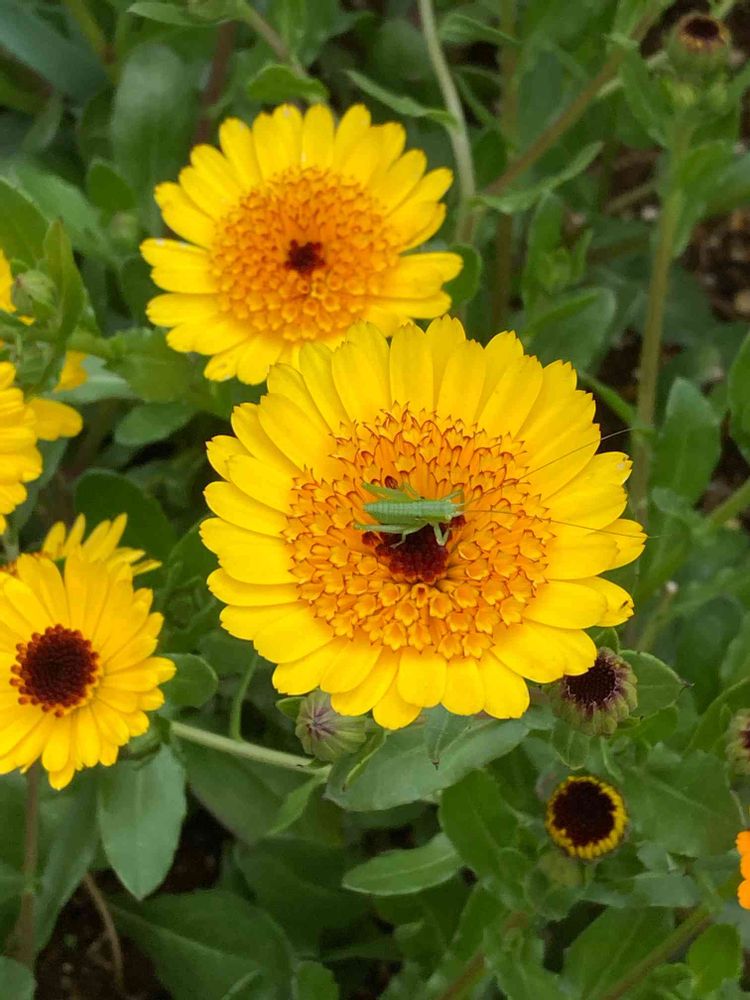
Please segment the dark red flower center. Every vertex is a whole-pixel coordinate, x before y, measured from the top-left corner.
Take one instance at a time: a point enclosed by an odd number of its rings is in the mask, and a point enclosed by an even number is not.
[[[603,788],[595,781],[584,779],[566,784],[556,795],[551,805],[553,823],[555,828],[564,831],[575,847],[584,847],[601,842],[610,836],[615,826],[615,803]]]
[[[322,247],[321,242],[307,242],[301,245],[296,240],[292,240],[289,248],[285,265],[288,269],[292,269],[303,275],[309,275],[316,269],[324,266],[325,261],[321,253]]]
[[[683,23],[682,30],[684,33],[701,42],[713,42],[719,39],[721,35],[720,26],[714,18],[705,15],[695,14],[685,19]]]
[[[53,711],[58,716],[64,715],[66,710],[84,701],[99,672],[99,656],[92,648],[90,641],[84,638],[80,631],[69,629],[61,625],[47,627],[43,634],[34,633],[27,644],[18,643],[16,664],[10,670],[14,676],[9,683],[18,689],[19,703],[40,706],[44,712]]]
[[[606,654],[600,653],[592,667],[583,674],[574,676],[566,676],[563,681],[564,692],[567,698],[571,700],[590,713],[598,709],[605,708],[610,701],[621,693],[620,673],[615,665],[611,663],[609,658]]]

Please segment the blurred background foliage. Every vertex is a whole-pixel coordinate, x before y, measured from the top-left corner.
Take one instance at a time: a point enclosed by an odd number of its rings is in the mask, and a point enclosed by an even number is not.
[[[157,725],[115,770],[80,774],[64,794],[44,794],[37,916],[38,996],[202,1000],[370,1000],[680,998],[741,998],[750,920],[721,889],[737,870],[733,844],[750,784],[729,774],[723,745],[730,717],[750,701],[750,542],[742,524],[750,448],[750,155],[746,147],[750,10],[746,3],[672,4],[647,0],[512,0],[436,3],[434,33],[422,30],[429,3],[322,0],[0,0],[0,244],[14,265],[16,306],[36,321],[19,369],[25,386],[53,386],[66,345],[88,352],[86,384],[61,396],[83,410],[86,431],[75,443],[45,446],[45,473],[13,520],[7,551],[37,542],[53,520],[83,511],[92,523],[125,510],[130,516],[125,540],[163,561],[147,579],[167,619],[162,647],[180,666]],[[570,359],[595,395],[604,432],[636,427],[650,458],[650,495],[635,485],[635,500],[654,537],[627,583],[636,588],[638,616],[619,639],[639,679],[639,711],[608,740],[563,727],[541,700],[521,721],[452,720],[436,708],[421,726],[369,741],[356,756],[302,775],[168,738],[170,720],[189,718],[223,732],[230,714],[248,738],[299,753],[291,720],[277,710],[265,662],[250,677],[246,646],[222,632],[204,580],[214,563],[196,536],[208,474],[203,442],[224,429],[233,404],[257,398],[257,388],[203,380],[200,361],[174,353],[146,322],[144,305],[154,292],[138,242],[164,231],[152,194],[156,182],[175,177],[195,141],[214,141],[218,122],[230,114],[249,120],[270,104],[322,100],[339,110],[364,101],[377,121],[399,120],[433,165],[461,167],[449,197],[449,219],[431,245],[458,248],[466,263],[451,292],[470,334],[484,343],[500,328],[515,328],[541,360]],[[624,847],[594,866],[568,860],[548,843],[543,824],[544,801],[558,779],[585,768],[622,788],[633,826]],[[23,780],[0,779],[0,933],[12,932],[22,886]],[[666,38],[681,16],[695,10],[725,18],[733,38],[726,71],[709,72],[665,53]],[[639,341],[656,324],[653,409],[638,399]],[[35,989],[23,967],[0,959],[0,995],[22,1000]],[[443,48],[460,101],[459,117],[437,80],[431,44]],[[21,321],[3,313],[0,338],[12,341]]]

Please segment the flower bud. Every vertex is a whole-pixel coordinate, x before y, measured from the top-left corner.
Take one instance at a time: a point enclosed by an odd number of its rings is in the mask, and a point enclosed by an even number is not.
[[[731,45],[731,35],[725,24],[713,17],[702,13],[692,13],[684,16],[676,24],[670,36],[667,46],[668,54],[673,67],[681,75],[704,78],[714,76],[727,66]]]
[[[351,754],[363,744],[366,738],[366,719],[362,717],[351,717],[341,716],[332,709],[329,695],[318,690],[310,693],[303,700],[300,706],[295,728],[295,732],[306,752],[321,761],[332,762],[343,756]]]
[[[573,727],[591,735],[612,735],[619,723],[626,719],[637,705],[636,676],[628,663],[607,647],[601,647],[593,665],[583,674],[564,677],[551,688],[550,699],[554,713]]]
[[[15,279],[12,290],[12,298],[13,304],[23,317],[33,315],[39,318],[46,318],[55,310],[57,294],[54,283],[46,274],[37,270],[30,270],[18,275]]]
[[[737,774],[750,775],[750,709],[743,709],[736,714],[731,721],[727,734],[727,757],[732,768]]]
[[[545,824],[549,837],[571,857],[592,860],[612,851],[621,844],[628,822],[628,818],[624,801],[618,790],[593,775],[570,776],[557,786],[547,804]]]

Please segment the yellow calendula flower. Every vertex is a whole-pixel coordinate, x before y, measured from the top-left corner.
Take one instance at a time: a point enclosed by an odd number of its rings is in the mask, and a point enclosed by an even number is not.
[[[459,321],[443,318],[432,323],[426,333],[410,323],[396,331],[390,344],[374,326],[360,323],[335,350],[316,343],[301,349],[297,369],[277,364],[268,375],[269,392],[258,405],[239,405],[233,415],[234,437],[216,437],[209,445],[209,458],[223,480],[206,488],[207,504],[217,516],[201,525],[204,544],[219,557],[220,568],[208,579],[211,590],[226,605],[221,622],[232,635],[253,641],[261,655],[278,664],[273,683],[282,692],[299,695],[320,685],[341,715],[360,715],[372,709],[377,722],[391,729],[409,724],[423,708],[440,704],[455,714],[488,713],[499,718],[522,716],[529,703],[526,679],[542,683],[588,670],[597,653],[584,628],[621,623],[633,613],[630,595],[598,574],[636,559],[645,542],[640,526],[622,518],[630,462],[620,453],[595,454],[600,440],[592,396],[578,390],[571,365],[556,362],[546,367],[526,355],[514,333],[498,334],[486,348],[467,340]],[[375,499],[368,485],[407,491],[429,501],[454,497],[455,511],[436,531],[430,524],[404,537],[384,532],[365,506]]]
[[[556,788],[548,802],[546,814],[546,827],[551,839],[571,856],[587,860],[592,860],[612,851],[621,843],[628,822],[624,800],[618,791],[609,784],[589,775],[569,777]]]
[[[336,345],[355,321],[370,320],[388,335],[406,319],[439,317],[451,304],[442,284],[456,276],[462,265],[461,256],[445,252],[409,253],[438,231],[446,211],[440,200],[452,181],[452,172],[443,168],[426,173],[426,155],[417,149],[403,153],[406,131],[396,122],[373,127],[369,113],[361,104],[350,108],[337,125],[329,109],[318,104],[303,113],[288,104],[257,117],[251,127],[236,119],[225,120],[219,131],[221,152],[204,144],[193,149],[190,166],[180,173],[178,184],[164,182],[155,191],[166,224],[186,242],[149,238],[141,248],[156,284],[168,293],[152,299],[147,313],[154,324],[171,328],[167,341],[174,350],[213,356],[204,370],[209,379],[221,380],[236,376],[245,383],[261,383],[274,361],[294,361],[302,344],[310,339]]]
[[[73,389],[84,383],[88,377],[83,365],[85,354],[77,351],[69,351],[66,355],[58,383],[54,391],[65,391]],[[13,279],[9,261],[0,247],[0,310],[10,313],[15,313],[16,309],[12,299],[12,293]],[[24,323],[32,323],[31,319],[27,317],[20,317]],[[59,403],[55,406],[63,406]]]
[[[40,554],[56,561],[77,554],[90,561],[105,561],[111,566],[128,565],[134,576],[148,572],[159,567],[161,563],[155,560],[143,558],[145,554],[143,550],[120,546],[119,543],[127,525],[127,515],[123,513],[112,520],[105,520],[98,523],[87,538],[84,537],[86,532],[86,520],[84,515],[78,515],[69,531],[62,521],[55,523],[46,536],[40,549]]]
[[[750,829],[739,833],[736,839],[736,847],[741,857],[740,868],[742,880],[738,888],[738,900],[741,906],[746,909],[750,909]]]
[[[147,711],[160,707],[164,699],[159,685],[173,676],[176,668],[170,660],[153,656],[163,619],[160,614],[150,613],[153,594],[148,588],[134,591],[129,567],[87,560],[75,553],[66,560],[63,574],[50,559],[21,555],[14,574],[0,574],[0,773],[29,768],[39,757],[53,787],[61,788],[69,783],[75,771],[101,763],[109,766],[117,759],[118,749],[150,726]]]
[[[42,471],[42,459],[37,446],[38,439],[55,440],[62,436],[72,436],[80,430],[80,417],[71,407],[64,407],[64,413],[54,408],[63,405],[40,399],[26,401],[20,388],[15,384],[16,368],[9,362],[0,362],[0,535],[6,528],[6,516],[27,499],[25,484],[38,478]],[[46,409],[48,403],[53,409]]]

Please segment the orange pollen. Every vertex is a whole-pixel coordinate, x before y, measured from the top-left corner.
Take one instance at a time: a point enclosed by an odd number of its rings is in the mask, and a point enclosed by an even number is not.
[[[89,700],[92,689],[98,681],[100,670],[98,653],[94,651],[89,640],[85,639],[80,631],[69,629],[61,625],[47,627],[43,634],[34,632],[28,643],[18,643],[16,663],[11,669],[10,685],[18,689],[18,702],[22,705],[40,706],[43,712],[53,711],[58,718]]]
[[[387,274],[397,265],[402,243],[374,198],[356,180],[324,169],[291,167],[246,193],[218,223],[215,240],[211,250],[212,271],[221,311],[248,324],[248,333],[262,333],[291,341],[331,337],[345,333],[350,325],[363,317],[369,305],[381,294]]]
[[[507,437],[493,437],[480,428],[397,405],[390,411],[383,411],[370,423],[353,423],[342,437],[330,437],[331,464],[322,478],[309,473],[295,482],[285,535],[300,598],[308,602],[313,613],[330,624],[337,636],[356,637],[396,650],[405,647],[436,650],[446,658],[477,657],[495,644],[504,629],[523,620],[526,607],[545,580],[547,543],[554,537],[545,508],[525,478],[529,466],[522,442]],[[406,483],[425,499],[440,499],[460,488],[464,496],[463,514],[451,520],[445,545],[440,545],[430,524],[404,537],[379,531],[376,522],[368,532],[354,527],[370,520],[363,506],[373,499],[362,484],[375,482],[393,488]]]

